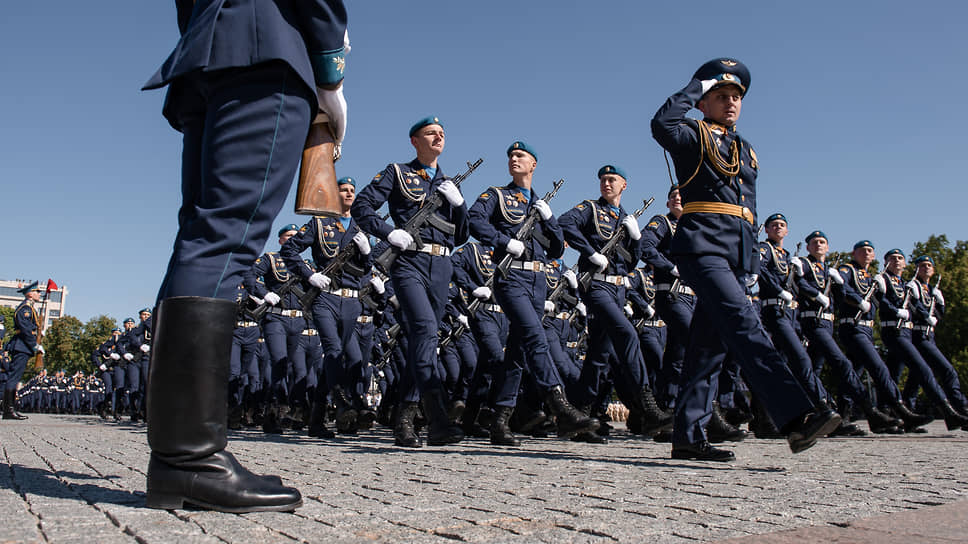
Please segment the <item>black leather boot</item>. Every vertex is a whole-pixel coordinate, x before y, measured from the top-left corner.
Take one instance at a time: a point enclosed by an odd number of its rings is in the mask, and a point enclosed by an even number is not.
[[[558,436],[562,438],[570,438],[581,432],[594,432],[600,425],[599,420],[587,416],[570,404],[560,386],[556,386],[547,392],[545,398],[546,407],[556,416]]]
[[[640,407],[642,420],[640,424],[641,434],[650,437],[662,431],[670,430],[673,425],[673,415],[661,410],[657,402],[649,385],[645,385],[636,400]]]
[[[326,427],[326,419],[328,406],[324,395],[321,399],[317,398],[312,407],[307,433],[309,437],[330,439],[335,437],[335,433]]]
[[[903,428],[904,422],[885,413],[879,410],[868,400],[864,399],[860,406],[865,415],[871,432],[877,434],[895,434],[897,429]]]
[[[749,426],[755,437],[759,439],[775,439],[784,438],[784,434],[778,429],[770,416],[762,405],[758,402],[754,400],[753,408],[754,416]]]
[[[786,436],[790,448],[793,453],[799,453],[813,446],[819,438],[826,436],[832,432],[840,425],[843,418],[836,412],[828,407],[826,408],[819,408],[807,413],[791,422],[786,424],[783,431]]]
[[[226,451],[227,389],[231,345],[237,305],[231,301],[200,297],[174,297],[161,301],[155,314],[151,360],[147,383],[148,399],[148,441],[151,451],[147,474],[146,505],[151,508],[172,509],[184,508],[185,503],[222,512],[240,513],[260,511],[293,511],[303,503],[299,491],[282,485],[277,477],[256,475],[241,466],[231,453]]]
[[[968,424],[968,418],[958,413],[952,406],[949,401],[945,400],[940,406],[941,411],[944,416],[945,423],[948,430],[958,430]]]
[[[924,414],[919,414],[912,411],[902,402],[896,401],[892,406],[892,408],[899,418],[903,420],[905,431],[911,432],[920,427],[933,421],[934,417]]]
[[[399,446],[413,448],[418,448],[422,445],[415,431],[414,424],[414,419],[417,415],[418,409],[417,403],[411,402],[403,402],[398,407],[395,426],[393,431],[395,444]]]
[[[728,422],[723,415],[720,408],[719,403],[714,401],[712,411],[712,416],[706,430],[707,436],[710,443],[720,443],[726,441],[742,441],[747,435],[746,431],[739,429]]]
[[[336,406],[336,428],[338,433],[354,435],[357,434],[358,427],[357,420],[358,413],[353,405],[352,401],[341,386],[335,386],[331,392],[332,398]]]
[[[521,442],[514,435],[509,427],[508,422],[514,409],[513,407],[501,406],[496,409],[496,415],[489,431],[490,442],[495,445],[515,446],[520,446]]]
[[[478,438],[489,438],[490,434],[488,429],[482,426],[478,421],[478,416],[481,412],[481,406],[479,401],[475,400],[471,400],[467,404],[462,416],[462,421],[461,426],[466,436]]]
[[[442,389],[422,392],[422,401],[425,415],[428,420],[427,444],[433,446],[445,445],[460,442],[465,437],[462,429],[457,425],[451,422],[448,413],[447,406]]]
[[[2,419],[9,420],[26,420],[28,417],[19,413],[15,410],[16,396],[16,392],[13,390],[4,389],[3,398],[3,410]]]

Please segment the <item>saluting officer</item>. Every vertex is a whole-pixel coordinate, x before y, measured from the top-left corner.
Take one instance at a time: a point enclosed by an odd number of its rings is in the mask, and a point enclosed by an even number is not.
[[[442,370],[437,360],[438,331],[448,299],[448,289],[452,274],[452,263],[449,257],[454,247],[467,241],[469,235],[466,206],[460,190],[443,172],[437,163],[446,143],[444,129],[438,117],[427,117],[415,123],[409,130],[410,141],[416,151],[417,157],[408,163],[391,163],[360,192],[351,210],[353,217],[364,231],[384,240],[402,251],[388,271],[404,317],[403,324],[408,337],[407,370],[415,386],[406,387],[402,399],[396,444],[406,447],[420,447],[416,434],[408,432],[417,413],[417,402],[422,399],[429,422],[428,445],[441,445],[458,442],[464,438],[460,427],[450,425],[447,413]],[[417,247],[412,234],[401,228],[421,207],[425,198],[434,191],[440,192],[446,202],[437,212],[442,220],[452,226],[452,232],[447,232],[432,224],[425,225],[418,233],[425,245]],[[385,202],[388,206],[395,229],[381,219],[377,211]]]
[[[11,355],[11,360],[6,375],[6,381],[3,392],[3,408],[2,419],[21,420],[28,418],[16,411],[16,396],[17,386],[21,379],[30,357],[38,353],[44,353],[44,347],[38,342],[41,331],[40,319],[33,304],[40,300],[40,290],[37,280],[18,290],[25,298],[14,311],[14,333],[6,348]]]
[[[672,457],[727,461],[734,458],[733,452],[711,448],[703,430],[711,415],[714,390],[710,386],[717,378],[727,351],[739,362],[753,392],[762,400],[775,422],[787,433],[791,448],[795,453],[810,447],[839,424],[841,418],[831,410],[818,412],[770,341],[746,295],[746,278],[756,270],[759,255],[756,239],[756,181],[759,165],[751,145],[735,131],[743,100],[751,82],[747,67],[734,59],[714,59],[699,68],[685,88],[669,98],[652,119],[652,133],[657,142],[671,154],[676,170],[683,208],[670,249],[683,280],[697,292],[698,300],[692,323],[684,370],[684,380],[677,400]],[[705,115],[703,120],[687,119],[686,114],[695,106]]]

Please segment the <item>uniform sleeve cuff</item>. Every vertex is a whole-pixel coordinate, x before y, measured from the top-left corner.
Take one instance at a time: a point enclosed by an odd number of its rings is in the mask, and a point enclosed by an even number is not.
[[[319,86],[328,86],[336,84],[342,80],[345,67],[345,57],[344,48],[332,51],[315,53],[310,53],[310,60],[312,64],[316,84]]]

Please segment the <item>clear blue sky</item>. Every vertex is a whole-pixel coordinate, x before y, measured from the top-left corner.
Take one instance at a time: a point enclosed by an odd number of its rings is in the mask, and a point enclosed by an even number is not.
[[[559,215],[580,200],[597,196],[596,169],[609,162],[625,168],[631,180],[624,201],[628,208],[655,194],[658,213],[669,183],[661,151],[650,135],[648,121],[664,99],[682,87],[701,63],[718,56],[736,56],[750,67],[753,81],[738,125],[760,158],[759,214],[781,211],[789,217],[792,241],[819,227],[828,234],[833,250],[847,250],[857,239],[871,238],[879,256],[894,246],[906,251],[935,232],[965,240],[966,116],[961,97],[967,87],[968,10],[964,2],[716,2],[550,1],[510,2],[348,0],[352,49],[345,74],[350,126],[337,174],[368,180],[388,163],[413,158],[406,130],[418,118],[432,114],[442,118],[448,138],[441,166],[453,176],[469,160],[484,157],[484,165],[466,182],[465,195],[470,201],[487,186],[507,183],[505,148],[515,139],[526,139],[539,153],[536,189],[542,195],[556,178],[567,179],[552,207]],[[178,38],[174,2],[129,0],[10,2],[0,23],[0,111],[4,128],[0,133],[0,210],[5,232],[0,278],[51,278],[71,289],[67,312],[84,321],[102,313],[120,320],[153,301],[171,250],[179,201],[180,136],[160,116],[164,93],[138,90],[170,52]],[[294,191],[275,226],[306,220],[291,213]]]

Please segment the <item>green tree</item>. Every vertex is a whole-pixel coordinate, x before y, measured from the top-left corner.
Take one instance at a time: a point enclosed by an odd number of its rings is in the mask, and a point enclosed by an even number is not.
[[[84,327],[80,320],[72,316],[65,316],[59,319],[54,320],[45,335],[43,344],[46,351],[45,358],[45,365],[50,369],[66,369],[70,375],[79,370],[89,371],[90,365],[87,356],[80,351],[80,342]]]

